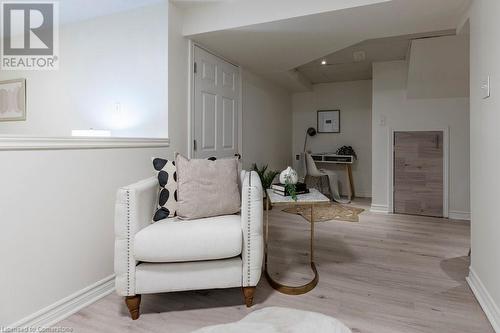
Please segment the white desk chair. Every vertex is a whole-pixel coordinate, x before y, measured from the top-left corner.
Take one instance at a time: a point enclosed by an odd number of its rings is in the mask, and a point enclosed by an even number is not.
[[[306,176],[315,177],[320,177],[327,176],[329,181],[329,187],[331,196],[334,201],[345,204],[350,202],[350,200],[345,200],[341,199],[338,188],[338,176],[336,172],[330,170],[318,169],[315,162],[310,153],[305,152]]]

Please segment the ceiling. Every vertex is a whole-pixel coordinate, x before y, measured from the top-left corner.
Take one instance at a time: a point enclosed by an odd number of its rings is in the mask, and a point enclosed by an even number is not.
[[[448,35],[453,35],[457,32],[454,30],[442,31],[393,37],[373,39],[364,41],[330,54],[298,67],[297,70],[307,79],[313,84],[322,83],[372,79],[372,66],[373,62],[404,60],[407,56],[411,41],[416,39]],[[327,61],[324,66],[321,61]]]
[[[328,55],[368,40],[445,30],[456,29],[468,5],[470,0],[393,0],[387,2],[332,11],[228,29],[190,35],[189,37],[207,48],[260,75],[276,82],[291,90],[297,88],[288,85],[290,71]],[[391,54],[384,57],[400,57],[408,42],[395,38],[390,49],[381,49]],[[379,47],[372,46],[380,51],[374,52],[373,58],[383,58]],[[361,78],[366,73],[366,68],[356,68]]]
[[[175,3],[176,6],[182,9],[190,9],[197,6],[204,5],[208,4],[209,5],[221,3],[232,2],[237,2],[242,0],[169,0],[174,3]]]
[[[191,35],[214,31],[224,30],[293,18],[326,12],[337,11],[343,9],[369,5],[392,1],[394,0],[204,0],[200,1],[186,0],[170,0],[174,5],[181,8],[184,12],[183,25],[182,30],[185,35]]]
[[[96,17],[108,15],[112,14],[158,3],[164,2],[167,0],[62,0],[59,1],[60,21],[61,24],[70,23],[90,19]]]

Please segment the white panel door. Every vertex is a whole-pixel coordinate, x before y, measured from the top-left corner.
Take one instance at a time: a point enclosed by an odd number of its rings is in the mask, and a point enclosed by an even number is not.
[[[238,153],[238,109],[240,101],[239,91],[239,72],[237,67],[196,46],[194,50],[195,69],[194,74],[194,137],[193,153],[195,158],[222,157],[230,157]]]

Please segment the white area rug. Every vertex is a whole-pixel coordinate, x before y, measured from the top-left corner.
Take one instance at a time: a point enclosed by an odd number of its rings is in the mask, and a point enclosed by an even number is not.
[[[252,312],[241,320],[233,323],[206,327],[195,331],[192,333],[293,333],[351,333],[353,332],[337,319],[322,314],[286,308],[274,307],[269,307]]]

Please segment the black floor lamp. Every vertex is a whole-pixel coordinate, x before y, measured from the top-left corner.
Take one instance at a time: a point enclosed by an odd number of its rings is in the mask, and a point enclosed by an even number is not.
[[[312,137],[316,135],[317,133],[316,129],[312,127],[311,127],[307,129],[305,138],[304,147],[304,152],[306,152],[306,148],[308,137],[310,136]]]

